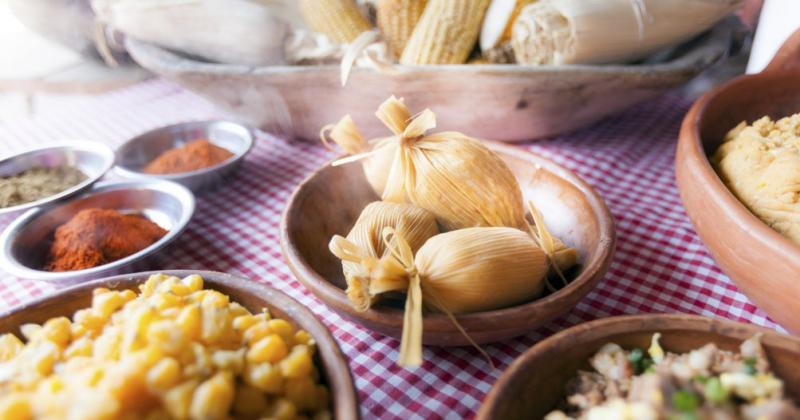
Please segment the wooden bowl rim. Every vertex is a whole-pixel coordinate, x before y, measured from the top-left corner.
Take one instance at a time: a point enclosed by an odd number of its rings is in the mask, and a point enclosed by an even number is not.
[[[761,246],[771,249],[772,253],[788,261],[800,261],[800,246],[776,231],[755,215],[737,198],[723,182],[712,166],[709,157],[705,152],[700,129],[705,115],[712,102],[721,94],[727,91],[740,89],[753,81],[767,78],[778,80],[791,77],[796,78],[800,77],[800,71],[781,70],[741,76],[722,85],[703,95],[690,109],[682,124],[679,139],[678,152],[676,156],[676,171],[681,171],[680,167],[693,165],[701,172],[701,186],[707,191],[709,199],[720,207],[726,217],[742,224],[744,229],[749,231],[754,241]],[[678,175],[678,186],[687,211],[692,218],[692,203],[687,202],[683,184]]]
[[[584,263],[581,273],[566,286],[554,293],[522,304],[497,310],[463,314],[458,314],[458,320],[464,327],[488,317],[506,317],[515,318],[531,312],[534,308],[551,306],[560,300],[574,295],[579,300],[595,287],[602,278],[601,274],[606,272],[613,259],[616,237],[614,221],[603,199],[591,186],[571,171],[548,159],[518,147],[497,142],[484,140],[482,142],[494,151],[520,158],[539,168],[543,168],[552,174],[568,182],[582,193],[588,203],[598,223],[599,233],[599,251],[593,253],[590,259]],[[303,284],[323,302],[337,310],[344,309],[354,318],[365,320],[391,328],[389,318],[396,316],[402,317],[402,309],[377,305],[362,313],[352,310],[344,291],[318,274],[305,260],[291,241],[288,228],[289,218],[298,204],[297,198],[300,192],[334,161],[342,157],[340,156],[325,163],[313,172],[296,187],[289,199],[282,216],[280,228],[280,239],[282,251],[287,264],[299,280]],[[452,327],[452,322],[445,314],[425,313],[423,317],[426,331],[449,331]]]
[[[476,416],[476,420],[490,420],[502,401],[501,395],[509,395],[511,383],[517,376],[526,374],[528,368],[553,347],[567,340],[574,346],[579,346],[588,341],[610,336],[649,332],[678,333],[683,331],[700,332],[722,332],[726,330],[747,331],[748,337],[762,332],[762,342],[774,347],[782,348],[800,355],[800,338],[781,334],[769,329],[755,325],[695,315],[675,314],[640,314],[609,317],[575,325],[543,340],[527,350],[511,363],[495,383],[485,398]]]
[[[281,312],[291,313],[292,320],[309,325],[313,328],[302,327],[310,333],[317,343],[318,353],[323,362],[323,368],[330,387],[334,417],[338,419],[360,419],[359,403],[348,361],[328,329],[307,307],[288,295],[270,286],[250,280],[246,278],[222,272],[199,270],[156,270],[119,275],[93,280],[64,288],[0,312],[0,319],[46,303],[73,292],[91,292],[94,288],[116,282],[122,285],[135,285],[143,283],[151,274],[163,274],[184,277],[194,273],[202,276],[206,285],[213,289],[215,283],[223,284],[246,294],[254,295],[265,301],[267,306],[279,308]]]
[[[690,46],[676,56],[663,62],[638,64],[594,65],[553,65],[531,66],[499,64],[394,66],[401,71],[401,77],[417,78],[426,73],[477,73],[502,76],[511,75],[536,75],[593,73],[598,75],[635,74],[648,77],[658,77],[664,74],[692,72],[698,73],[719,59],[727,48],[732,30],[726,20],[722,19],[697,36],[675,46]],[[127,37],[124,41],[126,48],[137,61],[142,60],[148,63],[146,67],[153,67],[180,73],[200,73],[220,75],[243,75],[254,76],[292,74],[307,74],[321,72],[339,72],[339,65],[299,65],[253,66],[199,61],[143,40]],[[371,69],[354,68],[353,73],[378,73]],[[690,44],[698,40],[697,45]]]

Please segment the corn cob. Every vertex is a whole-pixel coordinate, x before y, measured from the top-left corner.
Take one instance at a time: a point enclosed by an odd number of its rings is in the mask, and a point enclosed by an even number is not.
[[[352,41],[362,33],[371,29],[371,25],[365,17],[361,14],[358,6],[354,0],[298,0],[298,7],[305,22],[311,30],[325,34],[333,41],[337,43],[348,43]]]
[[[418,21],[424,10],[425,6],[427,0],[378,0],[376,14],[377,26],[390,48],[395,58],[400,56]]]
[[[406,65],[433,64],[461,64],[466,61],[476,42],[481,26],[482,20],[490,0],[429,0],[422,15],[409,40],[400,58],[400,63]]]

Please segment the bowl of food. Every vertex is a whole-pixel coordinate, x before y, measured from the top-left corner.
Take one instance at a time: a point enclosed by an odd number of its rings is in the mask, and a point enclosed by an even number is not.
[[[114,165],[114,153],[109,147],[99,143],[84,141],[71,141],[55,145],[41,147],[4,158],[0,160],[0,214],[17,212],[46,204],[72,196],[83,191],[99,180]]]
[[[0,344],[3,370],[12,374],[2,380],[7,386],[0,397],[0,416],[7,418],[12,409],[34,418],[46,417],[67,418],[76,413],[104,418],[131,416],[138,418],[293,418],[300,415],[315,418],[359,419],[358,401],[346,359],[328,330],[307,308],[279,291],[256,282],[223,273],[180,271],[134,273],[102,279],[71,287],[0,313]]]
[[[162,179],[179,183],[194,191],[211,188],[219,185],[236,170],[253,146],[254,138],[252,131],[243,125],[227,121],[216,120],[181,123],[155,129],[136,136],[118,148],[116,172],[124,177],[139,179]]]
[[[627,0],[575,2],[570,0],[544,2],[469,0],[408,1],[398,4],[352,0],[254,3],[245,0],[170,4],[150,8],[131,0],[112,2],[98,12],[98,20],[126,34],[125,48],[138,64],[203,96],[250,124],[275,133],[316,140],[320,126],[337,118],[341,109],[348,109],[367,135],[374,136],[383,129],[370,118],[374,109],[390,94],[408,97],[412,106],[435,106],[445,122],[442,128],[465,130],[478,137],[504,141],[525,141],[570,131],[686,83],[725,55],[731,40],[731,25],[717,22],[740,6],[740,0],[696,0],[631,2]],[[181,30],[172,17],[183,14],[187,26],[227,28],[214,34]],[[357,3],[377,4],[377,11],[357,11]],[[349,68],[345,73],[346,86],[342,88],[342,67]]]
[[[494,142],[481,142],[458,133],[419,134],[436,123],[431,111],[425,110],[409,123],[408,112],[401,100],[390,97],[378,111],[385,121],[398,123],[397,135],[387,138],[367,153],[353,147],[353,156],[326,163],[298,186],[286,206],[281,225],[281,243],[285,258],[298,279],[334,311],[377,332],[405,340],[416,334],[420,344],[455,346],[496,341],[526,333],[568,311],[600,281],[611,262],[615,239],[614,226],[605,204],[591,187],[568,170],[539,156]],[[354,145],[359,132],[347,116],[328,133],[336,143]],[[340,135],[354,135],[344,142]],[[376,189],[384,190],[383,202]],[[365,157],[362,162],[347,162]]]
[[[497,381],[485,399],[476,419],[545,418],[549,420],[596,418],[744,418],[795,419],[799,415],[800,375],[796,368],[800,355],[800,339],[751,325],[688,315],[638,315],[608,318],[581,324],[563,331],[537,344],[515,360]]]
[[[683,122],[676,157],[676,175],[681,196],[687,211],[699,235],[723,270],[749,298],[775,321],[793,333],[800,333],[800,284],[796,281],[800,266],[800,189],[799,158],[796,145],[800,128],[800,58],[800,31],[789,39],[772,62],[762,73],[740,77],[706,94],[695,103]]]
[[[60,283],[73,282],[134,270],[137,264],[146,264],[146,258],[163,248],[179,236],[188,224],[195,210],[195,199],[191,192],[181,185],[166,181],[153,180],[149,181],[109,181],[98,183],[85,193],[66,202],[53,204],[28,211],[8,225],[0,236],[0,267],[12,275],[22,278]]]

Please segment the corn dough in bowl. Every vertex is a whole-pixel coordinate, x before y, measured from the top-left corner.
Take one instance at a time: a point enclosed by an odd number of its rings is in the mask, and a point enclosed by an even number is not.
[[[749,210],[775,230],[800,245],[800,113],[774,121],[766,116],[749,125],[744,121],[730,131],[714,155],[712,161],[721,179],[731,191]]]

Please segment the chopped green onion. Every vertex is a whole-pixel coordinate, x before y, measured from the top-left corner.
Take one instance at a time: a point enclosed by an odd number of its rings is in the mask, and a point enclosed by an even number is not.
[[[755,357],[749,357],[744,359],[745,368],[745,372],[749,375],[754,375],[758,372],[755,366],[757,361]]]
[[[691,391],[683,390],[679,390],[674,393],[672,397],[672,402],[674,407],[681,411],[686,412],[694,412],[698,407],[700,402],[698,396]]]
[[[634,373],[638,375],[644,372],[651,372],[651,368],[654,363],[651,357],[645,354],[643,350],[638,348],[635,348],[629,353],[628,358],[632,365],[634,370]]]
[[[715,377],[711,378],[705,383],[704,392],[705,399],[713,403],[722,403],[728,400],[728,393],[723,387],[719,379]]]
[[[628,357],[631,362],[635,364],[636,363],[640,362],[644,356],[644,352],[639,348],[634,348],[630,353]]]

